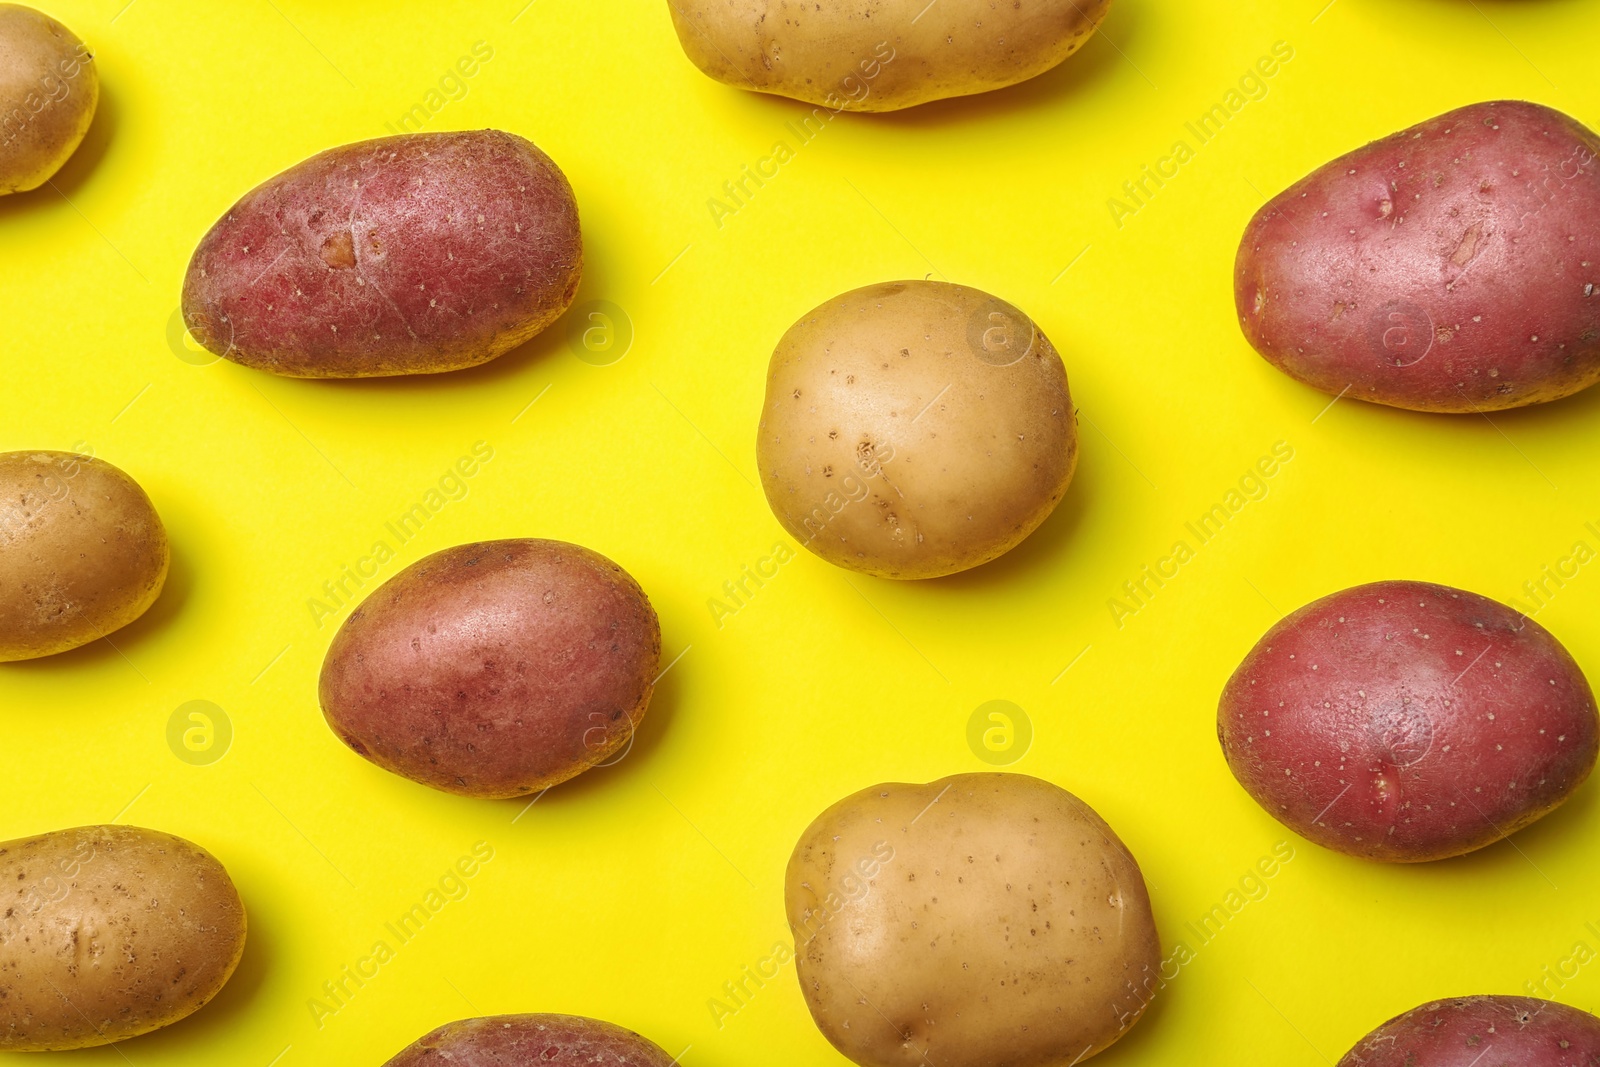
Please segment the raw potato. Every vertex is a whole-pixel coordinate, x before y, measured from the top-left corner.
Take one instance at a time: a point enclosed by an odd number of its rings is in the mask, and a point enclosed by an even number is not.
[[[788,865],[786,900],[802,993],[821,1032],[840,1052],[863,1067],[1068,1067],[1112,1045],[1140,1018],[1160,968],[1160,944],[1140,868],[1110,827],[1083,801],[1048,782],[1012,773],[961,774],[925,785],[883,784],[856,793],[827,809],[803,834]]]
[[[0,195],[35,189],[52,177],[80,145],[92,122],[99,96],[98,72],[87,46],[57,21],[27,6],[0,2]]]
[[[341,378],[445,372],[488,362],[530,340],[564,313],[577,292],[583,267],[577,204],[568,180],[548,156],[522,137],[494,130],[399,135],[330,149],[284,172],[248,193],[209,231],[194,254],[184,284],[183,313],[193,337],[211,352],[250,367],[288,376]]]
[[[1566,397],[1600,379],[1600,137],[1565,114],[1531,103],[1504,101],[1471,105],[1394,134],[1323,166],[1268,202],[1250,222],[1239,249],[1235,271],[1236,308],[1246,337],[1261,355],[1285,373],[1323,392],[1430,412],[1477,412],[1517,407]]]
[[[0,844],[0,1051],[63,1050],[105,1045],[167,1026],[202,1008],[223,987],[242,957],[247,919],[238,893],[223,866],[204,849],[172,834],[119,825],[103,825],[64,830]]]
[[[837,565],[885,578],[918,579],[950,574],[986,563],[1018,545],[1051,514],[1071,481],[1077,458],[1077,420],[1061,358],[1032,320],[1010,304],[975,289],[931,280],[876,284],[844,294],[814,310],[787,331],[772,357],[756,451],[766,498],[785,529],[811,551]]]
[[[1600,1018],[1564,1004],[1527,997],[1486,995],[1431,1002],[1396,1017],[1366,1036],[1339,1061],[1338,1067],[1570,1067],[1593,1067],[1600,1062]]]
[[[1378,861],[1413,862],[1446,858],[1484,847],[1528,825],[1561,804],[1588,777],[1600,748],[1600,726],[1593,693],[1575,661],[1549,632],[1515,610],[1473,593],[1427,583],[1392,580],[1348,589],[1311,603],[1272,626],[1229,679],[1219,704],[1218,735],[1234,776],[1263,808],[1295,832],[1328,848]]]
[[[1052,69],[1083,45],[1105,16],[1111,0],[945,0],[859,0],[822,4],[809,0],[667,0],[678,35],[689,58],[707,75],[728,85],[786,96],[832,109],[873,112],[896,110],[943,98],[980,93],[1022,82]]]
[[[386,1067],[427,1067],[438,1064],[453,1067],[541,1067],[554,1061],[555,1067],[603,1064],[607,1067],[676,1067],[676,1061],[655,1044],[633,1032],[607,1022],[576,1016],[549,1014],[524,1014],[465,1019],[437,1028],[387,1061]]]
[[[0,663],[46,656],[88,644],[134,621],[157,600],[169,571],[170,552],[166,532],[148,496],[132,478],[109,463],[68,452],[36,451],[0,453]]]
[[[438,789],[467,796],[504,798],[525,795],[564,782],[627,747],[645,714],[659,667],[661,629],[645,593],[622,568],[589,549],[557,541],[524,539],[461,545],[424,558],[382,585],[345,621],[328,650],[320,681],[321,704],[330,727],[350,748],[382,768]]]

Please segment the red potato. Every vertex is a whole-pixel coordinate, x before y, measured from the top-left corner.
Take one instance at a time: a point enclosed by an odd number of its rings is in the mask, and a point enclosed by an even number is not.
[[[1338,1067],[1587,1067],[1600,1065],[1600,1018],[1572,1007],[1535,998],[1487,995],[1466,997],[1427,1003],[1388,1021],[1361,1040],[1339,1062]]]
[[[1315,389],[1403,408],[1435,412],[1474,412],[1518,407],[1562,398],[1600,381],[1600,136],[1563,113],[1532,103],[1501,101],[1466,106],[1384,138],[1328,163],[1272,199],[1250,220],[1234,267],[1236,306],[1246,339],[1272,365]]]
[[[400,135],[334,148],[291,168],[245,195],[207,234],[192,257],[184,287],[183,313],[190,332],[207,350],[243,365],[287,376],[340,378],[443,372],[485,363],[526,342],[561,316],[576,295],[582,271],[582,248],[576,200],[562,171],[531,142],[507,132],[485,131]]]
[[[533,793],[569,779],[624,749],[646,712],[659,666],[660,634],[658,620],[643,591],[622,568],[589,549],[556,541],[525,539],[462,545],[425,557],[382,585],[345,621],[328,650],[320,680],[321,704],[330,727],[355,752],[389,771],[444,791],[475,797],[511,797]]]
[[[1417,862],[1459,855],[1498,841],[1555,809],[1588,777],[1600,748],[1600,722],[1591,688],[1574,660],[1551,634],[1513,609],[1469,592],[1421,582],[1386,581],[1344,590],[1309,604],[1272,626],[1228,680],[1219,705],[1217,733],[1234,776],[1264,809],[1297,833],[1325,847],[1378,861]]]
[[[565,1065],[605,1064],[609,1067],[676,1067],[676,1061],[658,1046],[636,1033],[610,1023],[582,1017],[550,1014],[525,1014],[466,1019],[437,1028],[390,1059],[384,1067],[427,1067],[438,1063],[457,1067],[544,1067],[548,1064]]]

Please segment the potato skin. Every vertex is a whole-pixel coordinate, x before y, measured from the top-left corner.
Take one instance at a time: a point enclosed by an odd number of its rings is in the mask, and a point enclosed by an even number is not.
[[[243,365],[287,376],[340,378],[445,372],[488,362],[531,339],[566,311],[577,291],[582,273],[582,246],[576,201],[563,172],[531,142],[507,132],[485,131],[399,135],[333,148],[297,165],[249,192],[208,232],[193,255],[184,284],[183,311],[189,330],[208,350]]]
[[[809,0],[667,0],[677,33],[690,60],[708,76],[734,87],[782,95],[836,110],[877,112],[901,109],[943,98],[986,92],[1028,80],[1055,67],[1085,43],[1106,15],[1111,0],[946,0],[930,7],[925,0],[850,0],[822,5]]]
[[[80,145],[90,126],[98,104],[99,84],[97,68],[88,47],[60,23],[37,10],[18,4],[0,3],[0,195],[34,190],[54,175]]]
[[[660,663],[660,623],[643,591],[621,567],[587,548],[556,541],[517,539],[455,546],[422,559],[383,584],[345,621],[328,650],[320,680],[321,705],[330,727],[351,749],[381,767],[434,788],[466,796],[502,798],[525,795],[556,785],[607,759],[627,745],[646,711]]]
[[[170,551],[167,533],[149,498],[134,480],[113,465],[90,457],[54,451],[0,453],[0,663],[56,654],[95,641],[140,617],[157,600],[169,569]]]
[[[766,497],[781,525],[807,549],[839,566],[886,578],[917,579],[947,575],[989,562],[1019,544],[1051,514],[1069,486],[1077,461],[1077,424],[1064,366],[1055,349],[1030,318],[1011,305],[974,288],[933,281],[904,281],[871,285],[839,296],[810,312],[784,335],[771,360],[756,455]]]
[[[583,1017],[553,1014],[520,1014],[466,1019],[441,1026],[407,1047],[386,1063],[385,1067],[429,1067],[438,1063],[454,1067],[541,1067],[554,1060],[575,1065],[604,1063],[609,1067],[675,1067],[675,1061],[661,1048],[640,1035],[610,1023]]]
[[[1323,392],[1429,412],[1474,412],[1511,408],[1560,399],[1600,380],[1600,137],[1563,113],[1526,102],[1498,101],[1464,107],[1379,140],[1325,165],[1266,203],[1247,226],[1235,263],[1235,302],[1245,336],[1263,357],[1290,376]]]
[[[1218,731],[1225,757],[1237,780],[1269,813],[1300,835],[1331,849],[1378,861],[1419,862],[1456,856],[1498,841],[1555,809],[1588,777],[1600,748],[1600,723],[1590,686],[1571,656],[1547,630],[1510,608],[1473,593],[1422,582],[1388,581],[1343,590],[1302,607],[1271,628],[1228,680],[1219,705]]]
[[[1087,804],[1053,784],[1015,773],[958,774],[926,785],[884,784],[860,791],[825,810],[802,835],[789,863],[786,880],[786,911],[795,938],[797,972],[805,999],[821,1032],[841,1053],[863,1067],[1066,1067],[1106,1048],[1126,1033],[1145,1007],[1144,982],[1160,967],[1160,944],[1140,868],[1113,831]]]
[[[1396,1017],[1366,1036],[1339,1061],[1339,1067],[1481,1067],[1485,1064],[1513,1064],[1517,1067],[1600,1067],[1600,1019],[1584,1011],[1554,1002],[1519,996],[1481,995],[1431,1002]],[[1485,1060],[1486,1051],[1494,1054]]]
[[[201,847],[173,835],[129,826],[100,824],[0,843],[0,1050],[23,1051],[61,1050],[98,1046],[143,1034],[180,1020],[205,1006],[225,984],[243,955],[247,920],[238,892],[222,865]]]

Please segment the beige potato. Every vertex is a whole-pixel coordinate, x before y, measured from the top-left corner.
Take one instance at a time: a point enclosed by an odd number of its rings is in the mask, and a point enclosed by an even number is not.
[[[839,296],[811,312],[788,331],[772,357],[756,450],[763,486],[778,521],[806,548],[836,565],[886,578],[917,579],[946,575],[986,563],[1018,545],[1052,513],[1071,481],[1077,458],[1076,417],[1062,360],[1044,334],[1018,308],[976,289],[934,281],[903,281],[869,286]]]
[[[90,127],[99,100],[98,72],[87,46],[57,21],[27,6],[0,2],[0,195],[32,190],[53,176],[76,150]]]
[[[0,1051],[64,1050],[104,1045],[152,1031],[191,1015],[214,997],[237,967],[246,938],[246,917],[239,895],[223,866],[204,849],[174,835],[128,826],[103,825],[64,830],[0,844]]]
[[[110,463],[63,451],[0,452],[0,662],[42,657],[82,646],[127,625],[145,612],[159,596],[169,570],[170,552],[166,531],[149,498],[134,480]]]
[[[1053,784],[1016,773],[960,774],[925,785],[885,784],[865,789],[831,806],[806,829],[789,861],[785,899],[803,994],[819,1030],[842,1053],[863,1067],[1068,1067],[1112,1045],[1141,1016],[1160,965],[1160,945],[1140,867],[1107,824],[1084,802]]]
[[[667,0],[677,33],[688,57],[707,75],[733,87],[783,95],[838,111],[891,111],[947,97],[979,93],[1019,83],[1052,69],[1083,45],[1105,16],[1111,0],[929,0],[849,0],[824,4],[809,0]]]

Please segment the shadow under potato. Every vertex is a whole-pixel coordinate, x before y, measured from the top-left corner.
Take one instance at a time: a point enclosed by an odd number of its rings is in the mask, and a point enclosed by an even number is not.
[[[4,226],[8,217],[60,206],[63,198],[71,200],[97,171],[115,137],[120,117],[117,95],[102,81],[96,111],[85,137],[73,154],[48,181],[35,190],[0,196],[0,226]]]
[[[1082,455],[1083,425],[1080,419],[1079,435],[1080,451],[1078,467],[1061,500],[1045,521],[1017,546],[992,561],[967,570],[940,577],[896,582],[907,589],[925,588],[956,593],[979,591],[994,587],[1010,587],[1026,580],[1030,573],[1037,580],[1040,570],[1049,568],[1064,553],[1093,507],[1096,491],[1093,478],[1086,470]]]
[[[243,954],[233,974],[211,1001],[194,1013],[176,1022],[146,1034],[116,1042],[114,1047],[134,1049],[132,1062],[143,1062],[142,1057],[176,1056],[200,1053],[202,1057],[216,1063],[218,1058],[202,1053],[208,1042],[219,1040],[239,1028],[244,1015],[253,1009],[253,1002],[273,968],[278,952],[271,932],[261,926],[250,909],[250,901],[245,899],[248,927]],[[76,1055],[89,1056],[104,1053],[105,1045],[93,1048],[48,1054],[52,1060]],[[259,1063],[267,1063],[279,1052],[279,1048],[260,1048]]]
[[[1105,18],[1083,46],[1049,71],[1018,84],[972,95],[952,97],[896,111],[865,114],[863,119],[908,128],[949,126],[965,123],[987,123],[1006,113],[1036,109],[1085,94],[1095,83],[1104,81],[1118,64],[1127,62],[1128,39],[1137,38],[1137,26],[1142,13],[1136,0],[1113,0]]]
[[[118,663],[129,664],[128,652],[173,623],[182,611],[193,587],[194,569],[189,561],[187,552],[178,542],[171,540],[169,528],[170,562],[166,581],[155,603],[142,615],[127,625],[85,645],[49,656],[0,664],[0,671],[31,671],[43,674],[62,672],[75,673]]]
[[[678,685],[680,663],[667,672],[657,683],[645,716],[625,747],[598,765],[569,780],[547,790],[529,813],[530,817],[539,807],[584,801],[595,790],[619,788],[618,777],[641,773],[671,729],[681,697]],[[497,802],[520,811],[527,806],[533,797],[529,796]]]

